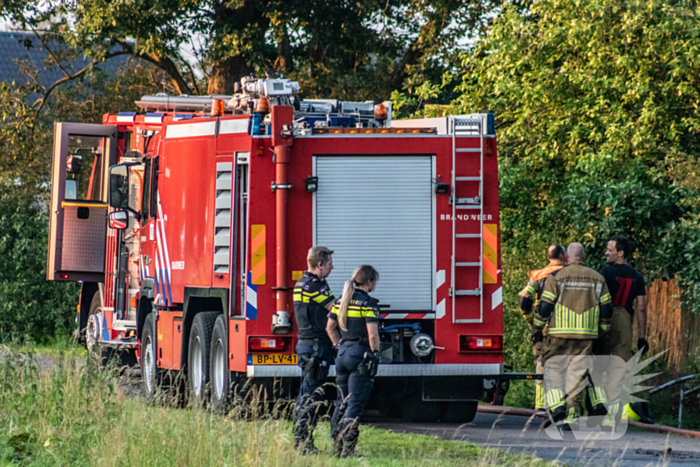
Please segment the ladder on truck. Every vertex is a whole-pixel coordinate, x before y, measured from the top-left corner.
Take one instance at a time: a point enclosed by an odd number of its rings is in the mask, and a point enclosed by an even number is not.
[[[484,214],[483,191],[484,139],[485,119],[482,114],[464,116],[449,116],[449,130],[452,136],[452,163],[451,184],[452,232],[451,280],[450,295],[452,299],[452,323],[483,323],[483,222]],[[456,319],[456,303],[459,297],[479,297],[480,315],[479,319]],[[479,260],[475,262],[457,262],[457,246],[461,239],[471,239],[479,240]],[[458,210],[470,210],[479,212],[479,233],[468,233],[458,232],[457,216]],[[479,268],[478,273],[479,280],[477,288],[456,290],[456,268]],[[463,176],[457,173],[457,159],[479,155],[478,176]],[[457,186],[478,183],[478,193],[476,197],[470,198],[457,198]],[[479,148],[457,148],[457,137],[479,136]]]

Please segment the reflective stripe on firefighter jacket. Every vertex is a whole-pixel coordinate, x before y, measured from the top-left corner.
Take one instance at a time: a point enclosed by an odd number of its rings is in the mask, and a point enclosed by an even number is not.
[[[293,295],[295,320],[297,325],[299,339],[319,339],[319,341],[326,344],[330,343],[330,339],[325,331],[328,313],[327,307],[335,300],[326,281],[311,273],[306,271],[301,279],[298,280],[295,286]]]
[[[541,330],[547,323],[549,327],[549,335],[564,339],[597,339],[600,330],[607,333],[610,329],[613,308],[610,295],[604,277],[592,269],[584,266],[581,261],[574,261],[565,267],[552,273],[547,277],[543,291],[540,305],[534,319],[534,325]]]
[[[520,309],[523,316],[529,323],[532,323],[535,311],[538,307],[542,292],[546,279],[552,272],[557,271],[564,267],[563,261],[558,260],[550,260],[550,264],[545,268],[537,270],[531,272],[527,286],[519,293],[519,299]]]

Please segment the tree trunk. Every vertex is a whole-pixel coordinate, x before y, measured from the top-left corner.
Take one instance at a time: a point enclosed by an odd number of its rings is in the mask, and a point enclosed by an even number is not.
[[[237,2],[220,1],[215,6],[214,23],[213,28],[215,40],[220,40],[236,30],[244,37],[250,37],[251,33],[257,36],[250,39],[255,44],[265,44],[265,36],[270,24],[270,20],[264,16],[263,12],[259,7],[264,7],[256,0],[245,0]],[[258,47],[257,51],[250,52],[251,56],[242,51],[236,51],[232,54],[226,53],[223,57],[218,59],[214,56],[211,74],[208,85],[208,94],[232,95],[234,91],[234,84],[243,77],[249,75],[255,71],[252,65],[253,60],[263,53],[262,49]],[[239,8],[230,8],[231,3],[238,3]]]
[[[254,72],[253,68],[247,64],[246,56],[238,55],[214,63],[212,69],[208,85],[208,94],[213,94],[232,95],[234,92],[234,84],[239,81],[242,77],[247,76]]]

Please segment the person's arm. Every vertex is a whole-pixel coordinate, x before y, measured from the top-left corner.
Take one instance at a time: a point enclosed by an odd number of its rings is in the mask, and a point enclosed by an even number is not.
[[[380,341],[377,322],[367,322],[366,324],[369,340],[371,350],[376,352],[380,350]]]
[[[550,274],[546,279],[539,306],[533,320],[536,334],[542,331],[542,330],[550,320],[555,308],[559,293],[558,284],[553,274]]]
[[[531,328],[534,328],[533,321],[535,311],[533,306],[535,301],[540,284],[539,282],[532,279],[530,279],[527,285],[519,294],[519,304],[520,310],[525,320],[527,321]]]
[[[646,299],[646,295],[638,295],[636,301],[637,299],[637,311],[636,309],[638,324],[638,338],[642,339],[646,339],[646,330],[647,314]]]
[[[600,299],[599,324],[600,333],[604,334],[604,335],[610,332],[613,312],[613,305],[611,299],[611,295],[604,280],[602,284]]]
[[[341,338],[339,331],[338,324],[337,320],[332,318],[327,321],[326,331],[331,340],[333,345],[337,345]],[[332,313],[331,317],[336,317]]]

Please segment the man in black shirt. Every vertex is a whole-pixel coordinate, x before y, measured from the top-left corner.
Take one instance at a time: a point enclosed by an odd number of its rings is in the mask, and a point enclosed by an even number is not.
[[[613,313],[611,330],[606,342],[600,342],[599,348],[604,349],[597,354],[617,356],[625,362],[629,361],[633,355],[632,347],[634,307],[635,299],[638,324],[638,347],[643,353],[647,352],[649,347],[646,337],[646,288],[643,275],[627,264],[631,254],[631,246],[629,241],[626,237],[617,235],[611,238],[607,245],[606,254],[608,265],[600,270],[600,274],[605,278],[613,303]],[[607,393],[609,404],[608,415],[603,423],[603,427],[614,428],[616,418],[619,419],[620,409],[620,386],[626,370],[621,360],[614,360],[608,368],[608,378]]]
[[[329,313],[335,300],[325,279],[333,269],[332,256],[333,252],[326,247],[316,246],[310,249],[307,256],[307,261],[309,268],[297,282],[294,289],[294,314],[298,332],[298,342],[296,348],[298,363],[302,370],[301,385],[294,416],[294,430],[295,446],[300,447],[306,453],[316,453],[313,440],[313,432],[316,425],[318,408],[325,398],[322,386],[327,382],[329,369],[334,360],[333,345],[326,332],[326,326]]]

